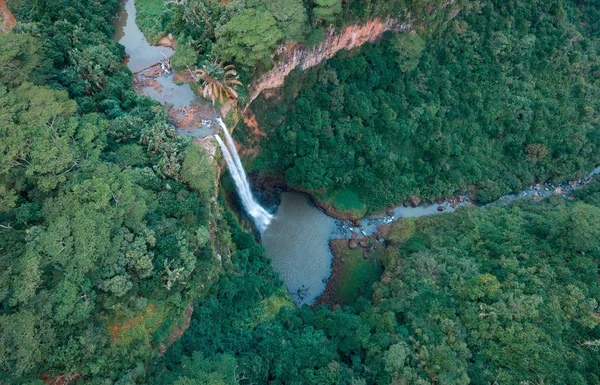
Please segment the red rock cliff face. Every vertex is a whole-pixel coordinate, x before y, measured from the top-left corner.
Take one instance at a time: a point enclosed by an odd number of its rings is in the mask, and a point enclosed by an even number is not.
[[[295,68],[299,66],[304,70],[318,64],[322,61],[332,57],[339,51],[344,49],[348,50],[360,46],[365,43],[375,41],[388,31],[400,32],[410,30],[411,26],[410,22],[402,22],[397,19],[373,19],[362,25],[347,26],[341,33],[331,29],[327,32],[325,39],[318,46],[308,49],[299,45],[295,45],[288,47],[281,47],[277,52],[283,55],[283,59],[278,62],[275,67],[250,85],[250,98],[248,105],[264,90],[280,87],[284,82],[286,76]]]

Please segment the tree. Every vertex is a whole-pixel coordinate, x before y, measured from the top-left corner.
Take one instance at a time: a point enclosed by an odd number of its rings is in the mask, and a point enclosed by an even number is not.
[[[238,79],[238,75],[233,64],[225,66],[223,62],[219,63],[210,62],[203,65],[201,69],[197,69],[191,72],[192,76],[203,83],[201,87],[203,97],[207,99],[211,99],[214,106],[215,100],[222,102],[224,98],[231,99],[237,99],[238,95],[234,87],[243,85]]]
[[[307,17],[306,10],[301,0],[255,0],[247,2],[249,7],[262,11],[269,11],[274,17],[278,27],[281,31],[283,35],[283,39],[287,42],[294,42],[301,41],[307,32]]]
[[[331,23],[335,22],[337,15],[341,13],[342,9],[341,1],[337,0],[315,0],[315,8],[313,9],[314,17],[319,20]]]
[[[415,69],[419,63],[420,59],[425,48],[425,42],[417,33],[402,33],[394,37],[393,46],[398,55],[396,60],[402,72],[409,72]]]
[[[0,47],[2,47],[0,54],[0,83],[10,88],[15,87],[26,81],[33,82],[37,84],[41,83],[44,79],[48,70],[48,64],[43,54],[39,41],[30,35],[26,34],[17,34],[11,32],[7,33],[0,33]]]
[[[226,61],[234,61],[242,65],[253,68],[258,64],[267,62],[271,56],[278,43],[284,36],[277,26],[276,20],[271,12],[267,11],[259,11],[252,9],[248,9],[232,17],[230,21],[217,31],[217,43],[219,47],[220,57]]]

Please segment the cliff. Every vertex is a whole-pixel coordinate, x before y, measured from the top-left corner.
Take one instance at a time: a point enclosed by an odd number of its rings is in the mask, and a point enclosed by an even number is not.
[[[247,102],[249,106],[263,90],[280,87],[284,82],[285,78],[294,68],[299,67],[304,70],[317,65],[323,60],[331,58],[339,51],[344,49],[348,50],[362,45],[367,42],[372,42],[378,39],[387,31],[399,32],[411,30],[411,22],[402,22],[397,19],[390,18],[385,20],[377,19],[370,20],[364,24],[348,26],[340,32],[330,28],[326,34],[325,39],[315,47],[309,48],[296,44],[289,46],[281,46],[276,53],[283,58],[277,62],[273,68],[250,85],[250,97]]]

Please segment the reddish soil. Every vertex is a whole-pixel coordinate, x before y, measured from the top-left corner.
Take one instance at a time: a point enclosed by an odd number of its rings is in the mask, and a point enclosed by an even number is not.
[[[200,127],[203,119],[213,119],[215,115],[215,110],[209,103],[202,103],[191,107],[179,108],[173,108],[170,105],[166,107],[174,125],[180,129],[193,129]],[[158,93],[162,92],[161,86],[154,78],[161,76],[162,72],[159,65],[155,65],[139,73],[134,74],[134,88],[136,92],[142,94],[142,89],[146,87],[152,87]]]
[[[213,119],[215,114],[215,113],[211,105],[203,103],[191,107],[179,108],[169,108],[169,114],[173,123],[177,128],[185,130],[192,130],[198,127],[201,127],[203,119]]]
[[[182,71],[178,72],[174,71],[174,75],[173,80],[176,83],[180,82],[183,83],[189,83],[195,80],[192,75],[189,71],[185,70],[186,71]]]
[[[133,318],[127,322],[123,324],[118,324],[116,323],[109,325],[108,331],[110,336],[113,341],[117,341],[121,335],[132,327],[137,325],[142,322],[144,318],[152,315],[154,311],[155,307],[152,303],[146,309],[145,313],[142,314]]]
[[[144,77],[151,78],[156,78],[162,76],[164,71],[162,69],[160,64],[156,64],[142,71],[141,73]]]
[[[246,125],[253,130],[253,134],[258,135],[262,137],[266,137],[268,135],[262,130],[261,130],[258,122],[254,113],[249,109],[248,109],[244,112],[243,117],[243,119]]]
[[[0,32],[6,32],[14,27],[16,20],[14,16],[8,8],[5,0],[0,0],[0,15],[2,19],[0,22]]]
[[[64,375],[59,375],[55,377],[50,377],[50,373],[47,371],[43,372],[40,378],[46,385],[68,385],[74,383],[77,379],[81,377],[76,371],[73,375],[62,374]]]
[[[341,254],[337,250],[348,247],[348,241],[345,239],[335,239],[330,241],[330,247],[334,255],[332,263],[332,273],[327,282],[325,291],[321,294],[311,306],[313,309],[322,305],[333,305],[337,302],[338,292],[338,281],[340,280],[339,273],[343,264],[343,258],[337,257]]]
[[[345,261],[343,256],[349,247],[349,240],[345,239],[334,239],[330,241],[330,247],[334,256],[332,264],[332,273],[330,277],[327,281],[326,288],[324,292],[317,299],[311,306],[313,309],[321,305],[328,305],[334,308],[339,307],[339,292],[338,294],[339,283],[341,279],[340,272]],[[366,246],[372,240],[375,244],[375,238],[371,237],[365,237],[360,240],[359,245],[364,245],[363,250],[363,258],[368,259],[369,257],[370,248]],[[385,246],[377,246],[381,248]]]
[[[194,304],[192,300],[188,306],[185,311],[183,317],[183,321],[182,325],[174,325],[173,330],[165,343],[161,343],[159,347],[159,356],[162,356],[168,349],[171,345],[181,338],[181,337],[188,328],[190,324],[193,313],[194,308]]]

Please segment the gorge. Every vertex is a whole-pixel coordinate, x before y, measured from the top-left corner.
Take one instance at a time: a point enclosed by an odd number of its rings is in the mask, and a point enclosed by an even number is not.
[[[459,0],[64,0],[58,1],[0,0],[0,223],[0,383],[10,385],[299,385],[380,385],[599,384],[600,375],[600,145],[600,7],[597,1]]]
[[[462,200],[459,204],[446,201],[439,203],[425,203],[412,207],[400,204],[384,213],[364,218],[357,227],[352,221],[338,221],[320,211],[304,192],[282,192],[281,203],[272,214],[263,208],[254,196],[236,147],[228,129],[221,118],[216,118],[209,126],[215,125],[217,129],[203,129],[199,131],[201,136],[212,135],[216,132],[222,132],[225,137],[225,142],[216,134],[215,139],[220,147],[243,208],[261,234],[261,242],[265,248],[265,254],[272,262],[274,270],[279,273],[295,303],[311,305],[325,289],[327,280],[331,274],[331,265],[334,257],[329,246],[330,240],[342,238],[360,238],[378,234],[378,226],[391,224],[399,219],[452,212],[459,206],[470,204],[469,199]],[[318,46],[309,50],[299,47],[292,47],[284,53],[284,60],[250,86],[252,100],[265,90],[281,86],[286,76],[296,67],[307,69],[332,56],[340,50],[353,48],[381,37],[383,33],[389,31],[402,32],[410,29],[410,24],[390,19],[385,21],[373,20],[360,27],[352,26],[337,34],[331,30],[324,41]],[[169,48],[150,46],[135,23],[135,8],[133,0],[126,0],[123,9],[124,15],[117,19],[116,37],[124,45],[130,57],[128,64],[133,73],[148,67],[165,56],[164,51],[170,56],[173,52]],[[518,198],[534,197],[540,199],[548,196],[556,190],[569,195],[574,190],[573,185],[564,184],[560,186],[547,185],[504,196],[495,204],[503,204]],[[182,92],[189,92],[189,85],[183,84],[185,90],[160,93],[144,93],[163,104],[177,104]],[[156,79],[168,87],[183,87],[174,84],[170,73]],[[599,166],[588,178],[584,178],[580,184],[585,184],[591,176],[600,172]],[[188,106],[195,97],[186,97]]]

